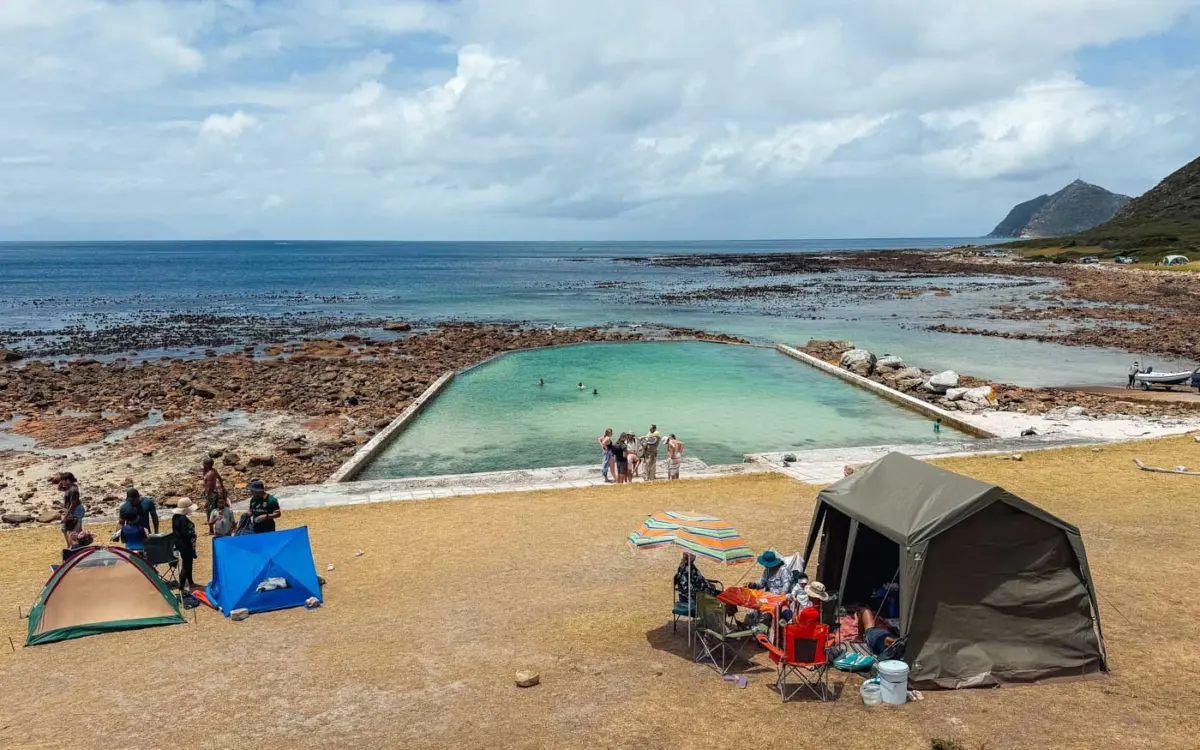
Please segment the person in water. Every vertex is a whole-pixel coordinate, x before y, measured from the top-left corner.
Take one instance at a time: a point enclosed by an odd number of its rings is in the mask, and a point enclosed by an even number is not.
[[[599,389],[595,388],[593,390],[593,396],[598,396],[598,390]]]
[[[584,386],[583,382],[579,382],[578,385],[578,390],[582,391],[585,390],[585,386]]]
[[[543,378],[539,378],[538,385],[540,386],[544,386],[545,384],[545,382]]]
[[[935,420],[933,427],[933,431],[935,435],[940,435],[941,425],[941,419],[940,417]]]

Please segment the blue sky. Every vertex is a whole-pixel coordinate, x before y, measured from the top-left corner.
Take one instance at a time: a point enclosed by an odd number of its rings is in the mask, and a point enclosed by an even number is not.
[[[508,0],[504,3],[359,0],[129,0],[6,0],[0,4],[0,239],[62,238],[642,239],[974,235],[986,233],[1013,204],[1081,178],[1119,192],[1137,195],[1200,152],[1200,0],[1010,0],[976,4],[954,0],[811,0],[796,2]]]

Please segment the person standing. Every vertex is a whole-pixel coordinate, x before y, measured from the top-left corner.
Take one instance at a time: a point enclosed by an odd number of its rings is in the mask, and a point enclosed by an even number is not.
[[[668,480],[678,480],[679,477],[681,461],[684,450],[684,444],[676,438],[674,433],[669,434],[666,445],[668,451],[667,474]]]
[[[82,530],[85,510],[81,500],[80,492],[76,478],[71,472],[62,472],[60,476],[58,488],[62,492],[63,518],[61,526],[66,546],[70,546],[72,532],[77,533]]]
[[[131,487],[126,490],[126,500],[122,503],[119,513],[120,517],[131,516],[137,518],[137,523],[150,533],[157,534],[159,530],[159,521],[156,504],[152,498],[140,495],[139,489]]]
[[[657,454],[661,440],[661,435],[657,432],[657,425],[651,424],[648,432],[643,439],[644,443],[643,454],[645,473],[645,477],[647,481],[652,481],[656,479],[656,472]]]
[[[1128,379],[1126,389],[1131,389],[1134,387],[1136,375],[1140,373],[1140,366],[1138,362],[1134,361],[1129,368],[1127,373],[1128,375]]]
[[[215,468],[213,458],[207,457],[202,460],[202,477],[206,519],[211,517],[213,512],[218,509],[218,502],[220,497],[227,496],[227,491],[221,476]],[[210,521],[209,526],[209,534],[213,535],[213,527]]]
[[[198,587],[193,578],[193,563],[197,556],[196,547],[197,534],[194,523],[188,517],[195,507],[190,499],[184,498],[174,508],[172,518],[172,533],[174,544],[180,559],[180,573],[179,584],[181,590],[190,590]]]
[[[234,529],[234,516],[229,504],[229,497],[224,493],[218,500],[218,507],[209,514],[208,523],[211,535],[217,537],[231,536]]]
[[[275,532],[275,520],[281,516],[281,510],[277,499],[266,492],[264,483],[257,479],[250,482],[247,488],[251,495],[249,502],[249,514],[252,533]]]
[[[607,483],[611,482],[610,475],[610,465],[612,461],[612,437],[613,429],[607,427],[603,434],[598,440],[603,452],[602,475],[603,479]]]
[[[933,431],[935,435],[940,435],[941,427],[941,419],[939,416],[935,421],[933,427]]]
[[[615,472],[615,482],[619,484],[627,482],[628,470],[628,448],[624,441],[620,440],[611,444],[610,449],[613,461],[613,468]]]

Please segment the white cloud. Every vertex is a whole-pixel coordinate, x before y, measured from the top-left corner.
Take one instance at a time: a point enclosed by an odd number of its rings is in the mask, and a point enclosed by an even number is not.
[[[258,125],[258,119],[254,116],[245,114],[241,110],[237,110],[232,115],[212,114],[205,118],[200,126],[200,134],[228,138],[236,138]]]
[[[991,224],[1016,196],[1036,194],[1078,176],[1121,190],[1137,190],[1200,150],[1200,76],[1189,70],[1126,71],[1119,88],[1091,82],[1075,59],[1080,49],[1162,32],[1189,21],[1196,0],[1009,0],[1003,3],[869,0],[609,2],[542,0],[435,2],[368,0],[121,2],[114,0],[8,0],[0,5],[0,166],[23,190],[9,191],[0,209],[0,225],[39,216],[67,222],[82,211],[135,220],[152,214],[184,234],[213,231],[214,220],[231,228],[340,236],[494,236],[496,227],[519,236],[672,233],[691,215],[688,233],[704,236],[892,233],[920,225],[921,215],[898,219],[884,184],[922,198],[929,234]],[[840,229],[789,208],[799,203],[859,206],[866,215]],[[968,193],[981,196],[953,228],[940,208]],[[773,225],[749,224],[752,213]]]

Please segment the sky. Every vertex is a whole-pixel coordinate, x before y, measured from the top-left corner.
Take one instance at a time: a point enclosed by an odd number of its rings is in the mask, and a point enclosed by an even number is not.
[[[0,239],[167,239],[598,240],[973,236],[987,233],[1014,204],[1080,179],[1137,196],[1200,153],[1200,0],[739,0],[606,0],[399,0],[3,0],[0,4]]]

